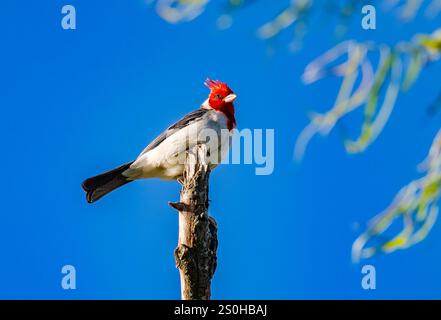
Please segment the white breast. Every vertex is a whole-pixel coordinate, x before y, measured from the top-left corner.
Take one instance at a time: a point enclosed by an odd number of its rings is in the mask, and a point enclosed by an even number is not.
[[[225,155],[228,151],[228,143],[231,135],[228,131],[227,126],[227,118],[223,113],[213,110],[205,114],[203,119],[184,127],[165,139],[162,143],[155,148],[141,155],[124,174],[130,178],[135,179],[156,177],[167,180],[176,179],[183,174],[186,152],[198,143],[205,142],[210,152],[210,159],[217,159],[211,167],[215,167]]]

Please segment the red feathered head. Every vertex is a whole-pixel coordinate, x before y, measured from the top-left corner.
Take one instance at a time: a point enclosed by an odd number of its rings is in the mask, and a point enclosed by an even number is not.
[[[207,79],[204,84],[211,90],[209,97],[209,101],[211,106],[214,107],[217,105],[224,103],[231,103],[235,100],[235,96],[232,90],[224,83],[217,80],[215,80]],[[227,97],[226,101],[223,100]],[[211,105],[213,101],[214,105]]]
[[[229,120],[229,127],[230,129],[235,126],[234,109],[233,103],[237,97],[231,89],[225,83],[215,80],[207,79],[204,84],[211,90],[208,100],[210,107],[225,114]]]

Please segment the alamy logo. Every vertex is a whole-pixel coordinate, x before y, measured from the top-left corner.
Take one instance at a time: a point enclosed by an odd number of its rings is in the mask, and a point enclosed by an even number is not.
[[[64,265],[62,268],[61,272],[64,276],[62,277],[61,286],[63,289],[68,290],[72,290],[76,289],[76,270],[74,266],[70,265]]]
[[[376,270],[374,266],[372,265],[364,265],[362,268],[361,273],[365,275],[362,278],[361,285],[364,290],[375,290],[376,288]]]
[[[70,29],[75,30],[76,28],[76,10],[74,6],[72,5],[64,5],[61,10],[61,13],[66,15],[62,17],[61,24],[61,25],[64,30],[68,30]]]
[[[252,130],[248,129],[236,130],[236,133],[232,137],[231,160],[229,153],[222,162],[223,163],[241,164],[242,153],[243,155],[243,164],[256,164],[255,173],[257,175],[271,175],[274,170],[274,160],[275,156],[274,151],[274,129],[256,129]]]
[[[256,164],[255,175],[271,175],[274,170],[274,160],[275,156],[274,147],[274,129],[247,129],[235,130],[233,134],[227,129],[217,130],[209,128],[198,128],[198,126],[193,126],[185,132],[187,141],[186,145],[189,146],[195,141],[202,144],[206,144],[208,151],[208,162],[213,165],[224,164],[244,164],[249,165]],[[185,164],[187,155],[183,152],[178,152],[173,156],[168,158],[167,162],[172,166],[178,164]]]
[[[366,30],[375,30],[376,28],[376,8],[372,5],[366,5],[362,7],[362,14],[364,14],[361,23],[362,28]]]

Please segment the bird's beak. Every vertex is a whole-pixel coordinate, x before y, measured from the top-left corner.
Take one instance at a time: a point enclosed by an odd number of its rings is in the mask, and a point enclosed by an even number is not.
[[[230,94],[224,98],[224,102],[229,103],[230,103],[234,102],[237,97],[238,96],[234,94]]]

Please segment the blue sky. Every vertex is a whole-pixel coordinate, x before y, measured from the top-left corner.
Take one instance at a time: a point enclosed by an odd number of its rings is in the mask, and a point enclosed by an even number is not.
[[[418,175],[416,167],[424,158],[439,127],[441,117],[428,118],[425,111],[440,91],[440,63],[426,69],[410,92],[400,97],[391,119],[381,136],[363,155],[346,155],[337,131],[326,138],[314,138],[302,163],[295,163],[292,158],[295,139],[308,121],[307,112],[311,110],[325,111],[335,99],[338,81],[326,81],[306,87],[299,80],[305,65],[338,41],[324,28],[315,25],[306,39],[304,51],[291,54],[282,40],[273,55],[267,55],[267,44],[254,36],[255,28],[277,12],[279,5],[259,5],[241,13],[231,29],[219,31],[214,23],[221,6],[213,2],[202,16],[189,23],[174,25],[167,24],[143,1],[70,1],[77,8],[77,31],[60,28],[62,0],[43,4],[32,1],[2,1],[0,25],[3,44],[0,53],[2,123],[1,127],[3,182],[1,186],[0,261],[0,298],[61,299],[179,299],[179,275],[174,263],[173,253],[177,240],[177,214],[166,203],[178,199],[180,186],[175,182],[148,180],[129,184],[93,205],[87,204],[80,186],[83,179],[135,158],[145,145],[171,123],[199,106],[208,93],[202,82],[209,76],[227,82],[238,95],[236,114],[239,128],[270,128],[275,130],[275,172],[268,176],[256,176],[253,165],[225,165],[216,169],[211,176],[211,213],[219,224],[218,268],[212,283],[214,299],[440,298],[441,241],[441,223],[437,223],[425,241],[407,250],[371,259],[354,266],[350,259],[351,245],[369,218],[386,207],[400,188]],[[392,14],[378,14],[377,31],[364,31],[354,22],[345,38],[393,43],[398,39],[407,40],[416,32],[431,32],[439,25],[440,19],[429,21],[421,17],[403,26]],[[366,291],[361,288],[361,268],[364,263],[375,265],[377,272],[377,290]],[[75,265],[77,272],[77,290],[61,289],[61,267],[67,264]],[[354,121],[345,122],[355,131]]]

